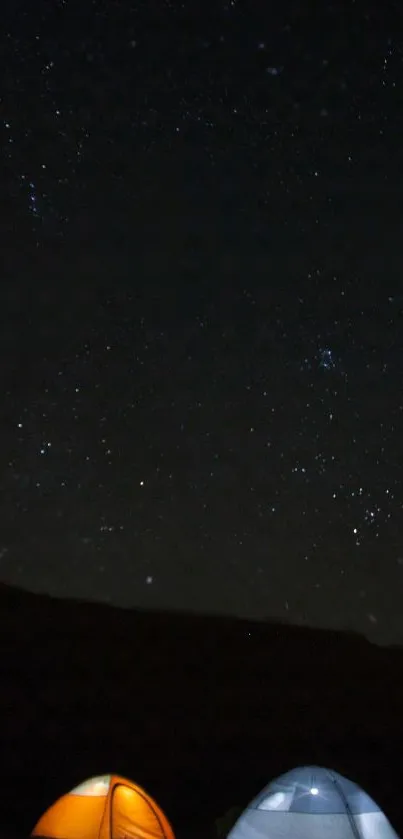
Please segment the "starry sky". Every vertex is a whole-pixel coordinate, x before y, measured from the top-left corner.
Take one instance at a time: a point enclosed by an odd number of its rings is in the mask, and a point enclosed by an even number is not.
[[[2,85],[0,98],[2,301],[1,305],[0,580],[34,590],[149,609],[179,609],[357,631],[380,643],[403,643],[403,573],[402,510],[403,421],[402,146],[403,22],[397,4],[368,2],[248,4],[242,0],[119,0],[5,0],[1,36]]]

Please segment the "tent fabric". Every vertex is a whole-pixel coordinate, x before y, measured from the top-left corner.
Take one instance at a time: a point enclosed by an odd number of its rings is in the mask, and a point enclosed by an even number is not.
[[[315,766],[297,768],[270,782],[248,806],[228,835],[228,839],[399,839],[385,815],[374,801],[356,784],[334,771]]]
[[[108,775],[89,779],[56,801],[38,821],[30,836],[45,839],[174,839],[173,831],[165,815],[152,798],[142,789],[130,781],[115,775]]]

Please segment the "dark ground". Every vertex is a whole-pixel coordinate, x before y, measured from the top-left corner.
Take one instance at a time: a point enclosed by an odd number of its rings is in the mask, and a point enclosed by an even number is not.
[[[0,590],[0,752],[2,756],[2,830],[7,835],[26,835],[51,801],[90,775],[117,772],[145,786],[161,803],[179,836],[212,836],[215,820],[233,805],[243,805],[272,777],[298,764],[310,762],[329,765],[360,783],[382,806],[398,831],[403,832],[401,797],[403,770],[400,760],[403,746],[403,649],[376,647],[359,636],[265,624],[252,624],[233,619],[173,614],[142,614],[99,605],[55,600],[3,586]]]

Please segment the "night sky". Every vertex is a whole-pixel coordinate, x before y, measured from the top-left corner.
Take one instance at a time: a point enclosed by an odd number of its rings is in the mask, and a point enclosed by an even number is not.
[[[1,31],[1,317],[0,580],[30,589],[133,607],[177,609],[271,619],[317,627],[354,629],[381,643],[403,642],[403,390],[402,176],[403,172],[403,20],[398,3],[249,3],[237,0],[198,3],[194,0],[4,0]]]

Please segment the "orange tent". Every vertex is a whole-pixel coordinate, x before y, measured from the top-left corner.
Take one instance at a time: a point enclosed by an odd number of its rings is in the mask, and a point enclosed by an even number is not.
[[[108,775],[90,779],[56,801],[38,821],[31,835],[45,839],[174,839],[173,831],[163,812],[148,794],[132,782],[117,776]]]

